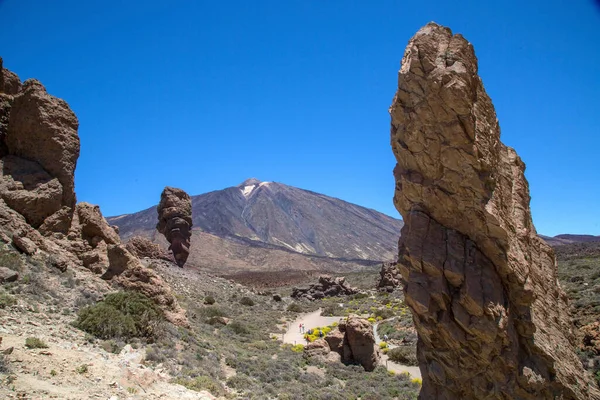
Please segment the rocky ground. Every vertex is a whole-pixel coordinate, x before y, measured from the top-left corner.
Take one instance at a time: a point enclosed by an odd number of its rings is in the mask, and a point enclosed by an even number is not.
[[[18,281],[0,284],[0,350],[10,353],[2,356],[0,367],[0,398],[41,399],[199,399],[222,398],[263,399],[276,397],[293,399],[314,398],[351,399],[362,393],[361,398],[385,398],[416,399],[419,385],[403,375],[390,374],[383,367],[367,374],[360,366],[307,361],[302,353],[283,343],[276,337],[302,312],[314,309],[314,303],[296,302],[284,295],[281,301],[274,300],[273,292],[260,291],[193,269],[182,269],[167,261],[143,260],[143,264],[165,280],[186,312],[189,322],[187,327],[178,327],[166,321],[156,339],[103,340],[75,328],[72,324],[80,310],[119,289],[83,269],[61,272],[50,265],[19,254],[6,246],[0,250],[0,264],[19,274]],[[48,347],[26,348],[27,338],[35,338]]]

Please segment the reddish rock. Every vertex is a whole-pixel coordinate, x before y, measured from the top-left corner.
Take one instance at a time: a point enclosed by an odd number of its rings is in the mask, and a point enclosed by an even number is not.
[[[401,287],[401,276],[397,266],[397,262],[384,262],[380,271],[380,277],[378,281],[376,286],[379,291],[383,291],[391,293],[397,288]]]
[[[378,347],[375,342],[374,334],[372,325],[365,319],[357,317],[349,317],[346,324],[346,339],[352,355],[352,359],[363,366],[366,371],[370,371],[374,370],[378,363],[380,358]]]
[[[183,267],[189,255],[192,221],[192,209],[190,196],[184,191],[177,188],[165,187],[161,195],[161,199],[157,208],[158,214],[158,219],[157,230],[164,235],[167,240],[170,244],[169,250],[171,250],[178,265]]]
[[[524,176],[525,166],[514,150],[503,144],[494,108],[478,75],[477,61],[472,45],[460,35],[453,35],[450,30],[430,22],[410,40],[403,58],[398,80],[398,90],[391,106],[391,143],[397,162],[394,172],[396,183],[394,202],[405,223],[399,245],[399,266],[405,282],[406,303],[411,307],[418,336],[418,358],[423,378],[420,399],[468,400],[483,399],[599,399],[600,394],[573,351],[571,326],[565,294],[558,284],[556,262],[552,249],[538,237],[531,219],[528,184]]]
[[[5,141],[9,154],[36,162],[52,176],[57,178],[62,186],[62,205],[73,208],[76,201],[74,190],[74,173],[80,149],[80,141],[77,133],[78,121],[75,115],[64,101],[48,94],[42,84],[35,80],[27,80],[23,86],[22,90],[15,94],[10,112],[10,116]]]
[[[128,240],[126,244],[127,250],[139,258],[146,258],[157,259],[170,260],[169,254],[161,248],[158,244],[154,243],[147,238],[138,236],[135,236]]]
[[[13,282],[17,280],[19,276],[18,272],[12,270],[5,267],[0,267],[0,284],[7,282]]]
[[[307,288],[293,288],[291,296],[292,298],[312,300],[319,299],[326,297],[332,297],[337,296],[350,295],[358,293],[358,290],[349,286],[346,282],[344,277],[334,277],[324,275],[320,276],[318,284],[311,285]]]

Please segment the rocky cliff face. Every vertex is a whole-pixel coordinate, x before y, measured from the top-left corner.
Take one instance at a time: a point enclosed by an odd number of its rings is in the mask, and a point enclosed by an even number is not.
[[[179,267],[183,267],[190,253],[190,243],[192,224],[192,205],[190,196],[184,191],[177,188],[165,187],[161,195],[161,199],[157,209],[158,213],[158,223],[156,228],[167,240],[170,244],[169,248],[172,252],[175,259]]]
[[[29,80],[22,84],[17,75],[3,68],[0,58],[0,241],[13,245],[22,252],[48,261],[61,270],[83,268],[125,287],[146,293],[165,309],[167,317],[173,322],[185,324],[185,316],[165,282],[151,270],[143,267],[139,259],[127,251],[121,243],[117,230],[109,225],[102,215],[98,206],[85,203],[77,203],[74,188],[74,173],[80,150],[77,119],[66,102],[48,94],[42,84],[35,80]]]
[[[493,106],[478,75],[478,66],[472,45],[460,35],[453,35],[449,29],[430,22],[410,40],[404,55],[398,81],[398,90],[391,106],[391,144],[398,163],[395,168],[396,188],[394,201],[405,222],[399,246],[399,266],[405,281],[406,302],[411,308],[419,336],[418,357],[423,377],[422,399],[597,399],[600,395],[584,372],[571,343],[572,336],[566,297],[558,284],[554,252],[536,234],[529,207],[529,188],[524,176],[525,166],[514,150],[500,142],[500,130]]]

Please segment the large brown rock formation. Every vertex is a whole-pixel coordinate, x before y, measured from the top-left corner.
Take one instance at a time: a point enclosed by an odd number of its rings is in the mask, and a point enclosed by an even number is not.
[[[170,187],[165,187],[161,195],[161,199],[157,208],[158,214],[158,223],[156,227],[159,232],[164,235],[167,240],[170,244],[169,248],[172,252],[177,263],[181,267],[183,267],[189,255],[192,221],[192,211],[191,198],[186,192],[181,189]]]
[[[42,84],[35,80],[28,80],[22,85],[17,75],[3,68],[0,57],[0,241],[14,245],[17,249],[31,256],[48,255],[45,259],[61,270],[81,267],[112,281],[127,289],[137,290],[146,294],[161,306],[170,320],[176,323],[185,324],[185,316],[166,283],[152,271],[144,267],[138,258],[128,252],[121,243],[117,231],[107,223],[97,206],[86,203],[77,203],[74,188],[74,173],[80,149],[77,118],[66,102],[48,94]]]
[[[326,335],[324,339],[319,339],[306,345],[304,354],[306,358],[315,357],[320,357],[325,360],[339,362],[340,360],[345,364],[360,364],[367,371],[373,371],[379,363],[381,358],[379,348],[376,344],[372,325],[366,319],[355,316],[350,316],[347,320],[340,322],[337,328]],[[326,356],[331,352],[337,353],[337,357],[321,357]]]
[[[318,283],[310,285],[309,287],[303,288],[294,287],[292,291],[291,297],[298,299],[306,299],[312,301],[316,299],[321,299],[325,297],[330,297],[351,295],[359,293],[358,289],[352,287],[346,282],[345,277],[334,277],[326,275],[321,275],[318,279]]]
[[[404,55],[398,81],[398,90],[391,106],[391,144],[398,163],[394,171],[396,182],[394,202],[405,223],[399,245],[399,267],[406,282],[405,293],[419,335],[418,357],[423,377],[420,399],[597,399],[599,394],[587,376],[574,352],[566,298],[557,281],[557,269],[553,251],[537,236],[530,213],[528,184],[524,176],[525,166],[514,150],[500,142],[500,131],[494,108],[478,75],[478,66],[472,45],[460,35],[453,35],[450,29],[431,23],[424,27],[410,40]]]

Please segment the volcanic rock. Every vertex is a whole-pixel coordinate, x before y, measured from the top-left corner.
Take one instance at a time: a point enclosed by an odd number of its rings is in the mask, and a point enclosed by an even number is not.
[[[410,40],[403,58],[398,81],[398,90],[391,106],[391,143],[397,162],[394,172],[396,183],[394,202],[404,221],[399,247],[399,267],[404,279],[406,303],[410,306],[419,337],[417,354],[423,378],[420,399],[599,399],[600,394],[586,374],[573,350],[571,326],[567,309],[567,297],[558,284],[556,261],[552,249],[538,237],[531,218],[529,187],[524,175],[525,166],[514,150],[500,142],[500,131],[494,108],[478,75],[478,66],[472,45],[460,35],[453,35],[449,29],[430,22]]]
[[[326,355],[330,352],[335,353],[341,357],[334,360],[341,361],[345,364],[360,364],[367,371],[373,371],[380,361],[380,355],[378,346],[376,344],[372,325],[365,319],[354,316],[350,316],[347,321],[341,321],[337,328],[328,333],[323,339],[319,339],[306,345],[304,357],[320,357]],[[329,361],[334,359],[328,356]]]
[[[380,358],[378,346],[376,345],[372,325],[365,319],[351,316],[346,323],[345,341],[347,341],[349,347],[354,361],[362,365],[366,371],[370,371],[374,370]]]
[[[37,80],[27,80],[23,86],[16,75],[2,68],[0,59],[0,240],[6,243],[11,242],[18,249],[27,254],[41,257],[49,263],[62,271],[72,268],[84,267],[96,274],[100,274],[123,287],[144,293],[164,309],[168,318],[174,323],[186,324],[185,316],[166,283],[152,271],[144,267],[136,257],[128,252],[121,243],[118,233],[103,217],[98,206],[85,203],[76,204],[74,188],[74,173],[79,153],[78,120],[65,101],[49,95]]]
[[[334,277],[323,275],[319,277],[319,283],[311,285],[307,288],[293,288],[291,296],[292,298],[301,299],[306,299],[311,301],[317,299],[321,299],[325,297],[332,297],[337,296],[350,295],[358,293],[358,290],[349,286],[346,282],[344,277]]]
[[[395,288],[401,287],[401,276],[397,266],[397,262],[384,262],[380,271],[380,277],[376,287],[380,291],[393,292]]]
[[[75,115],[64,101],[48,94],[42,83],[32,79],[25,82],[21,91],[14,95],[5,141],[9,154],[28,160],[36,162],[53,177],[56,177],[62,186],[62,205],[73,208],[76,201],[74,189],[74,173],[80,149],[80,141],[77,133],[78,121]]]
[[[169,249],[173,254],[177,264],[181,267],[183,267],[189,255],[192,221],[192,211],[191,198],[186,192],[181,189],[169,187],[165,187],[161,195],[161,199],[157,208],[159,221],[156,227],[159,232],[162,233],[170,244]]]
[[[169,254],[162,249],[158,244],[154,243],[147,238],[139,236],[135,236],[128,240],[126,247],[128,251],[139,258],[146,258],[157,259],[170,260]]]
[[[19,276],[18,272],[12,270],[5,267],[0,267],[0,284],[2,283],[9,282],[13,282],[17,280]]]

